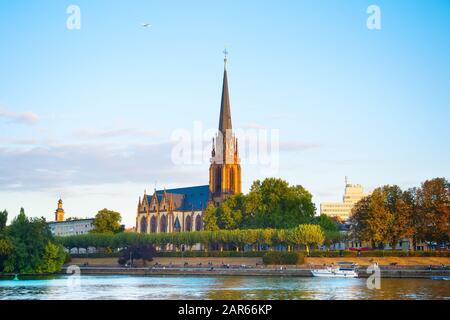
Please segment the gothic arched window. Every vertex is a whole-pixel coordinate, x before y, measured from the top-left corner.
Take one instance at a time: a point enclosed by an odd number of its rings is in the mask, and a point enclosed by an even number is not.
[[[192,231],[192,219],[190,215],[189,214],[186,218],[185,225],[185,231],[189,232]]]
[[[162,233],[166,233],[167,231],[167,220],[166,215],[162,215],[160,219],[160,232]]]
[[[177,216],[173,227],[174,228],[174,232],[181,232],[181,225],[179,220]]]
[[[150,221],[150,232],[152,233],[156,233],[157,231],[157,223],[155,215],[154,217],[153,215]]]
[[[215,192],[221,192],[222,173],[222,168],[220,167],[219,166],[216,170],[215,183]]]
[[[147,219],[145,216],[141,218],[140,229],[140,233],[147,233]]]
[[[195,227],[196,231],[201,231],[202,229],[202,219],[200,215],[197,215],[197,216],[195,220]]]
[[[230,168],[229,177],[229,188],[231,190],[229,191],[234,190],[234,173],[233,168]]]

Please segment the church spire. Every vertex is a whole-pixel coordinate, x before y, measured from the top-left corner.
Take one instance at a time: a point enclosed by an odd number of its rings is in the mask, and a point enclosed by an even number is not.
[[[221,106],[219,124],[219,131],[225,136],[226,131],[232,129],[232,127],[230,105],[229,93],[228,89],[227,70],[228,52],[226,48],[224,51],[225,58],[224,56],[224,69],[223,84],[222,93]]]
[[[211,158],[209,186],[211,195],[210,200],[216,205],[220,204],[228,195],[241,193],[241,168],[239,162],[237,141],[232,132],[232,126],[229,93],[228,89],[227,68],[228,53],[225,48],[224,67],[224,73],[220,113],[219,128],[219,132],[215,141],[215,148],[213,143],[212,158]]]

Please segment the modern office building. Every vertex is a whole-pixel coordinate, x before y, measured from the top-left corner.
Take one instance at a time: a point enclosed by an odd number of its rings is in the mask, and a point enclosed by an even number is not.
[[[321,203],[320,208],[320,213],[328,216],[333,218],[337,218],[343,221],[347,221],[351,214],[351,211],[356,203],[360,200],[365,196],[364,191],[362,186],[358,184],[349,184],[346,177],[346,183],[345,190],[342,202],[329,202]]]

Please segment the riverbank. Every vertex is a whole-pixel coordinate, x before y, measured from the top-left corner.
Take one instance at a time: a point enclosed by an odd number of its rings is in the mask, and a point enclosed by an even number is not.
[[[272,267],[268,266],[262,267],[232,267],[228,268],[194,267],[164,267],[131,268],[117,267],[80,267],[81,275],[129,275],[152,276],[177,275],[178,276],[284,276],[307,277],[312,277],[310,269],[297,267]],[[450,270],[404,269],[381,269],[381,278],[419,278],[430,279],[434,277],[450,277]],[[364,268],[359,270],[359,278],[367,278],[372,273],[366,273]],[[68,271],[66,266],[60,273],[64,274]]]
[[[299,267],[307,268],[311,265],[316,265],[320,266],[326,264],[330,264],[342,261],[352,262],[361,266],[369,266],[375,262],[382,267],[393,267],[391,266],[411,268],[432,266],[439,267],[443,265],[450,266],[450,258],[446,257],[361,257],[319,258],[315,258],[305,257],[305,263]],[[148,266],[156,264],[179,266],[184,266],[186,262],[189,266],[210,265],[217,267],[223,264],[236,265],[259,266],[264,264],[261,257],[222,257],[218,258],[214,257],[187,257],[183,258],[171,257],[156,257],[152,262],[148,263]],[[118,258],[73,258],[69,264],[112,267],[118,267]],[[142,266],[141,261],[136,261],[137,266]]]
[[[306,258],[304,265],[280,266],[271,266],[263,265],[261,258],[236,258],[157,258],[146,266],[141,265],[132,268],[118,266],[116,258],[108,258],[86,259],[81,258],[73,259],[70,264],[80,266],[81,273],[85,275],[177,275],[185,276],[190,275],[213,276],[284,276],[311,277],[310,268],[323,266],[342,261],[350,261],[359,265],[359,276],[363,278],[370,275],[364,270],[375,262],[381,267],[381,276],[385,278],[417,278],[450,277],[450,268],[445,266],[450,266],[450,258],[432,257],[428,258],[420,257],[400,257],[366,258],[360,257],[347,259],[343,258]],[[66,266],[61,273],[66,273]]]

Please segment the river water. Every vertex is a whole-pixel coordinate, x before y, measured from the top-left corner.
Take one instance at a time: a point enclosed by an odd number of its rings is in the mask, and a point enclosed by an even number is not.
[[[450,300],[450,281],[446,281],[422,279],[381,279],[381,289],[369,290],[366,285],[366,279],[341,279],[319,278],[283,277],[208,276],[83,276],[76,278],[69,276],[56,276],[48,278],[37,278],[17,281],[7,280],[0,280],[0,299],[13,300],[19,299],[70,300],[135,299],[139,300],[152,299],[236,299],[240,300],[249,299],[372,299],[443,299]]]

